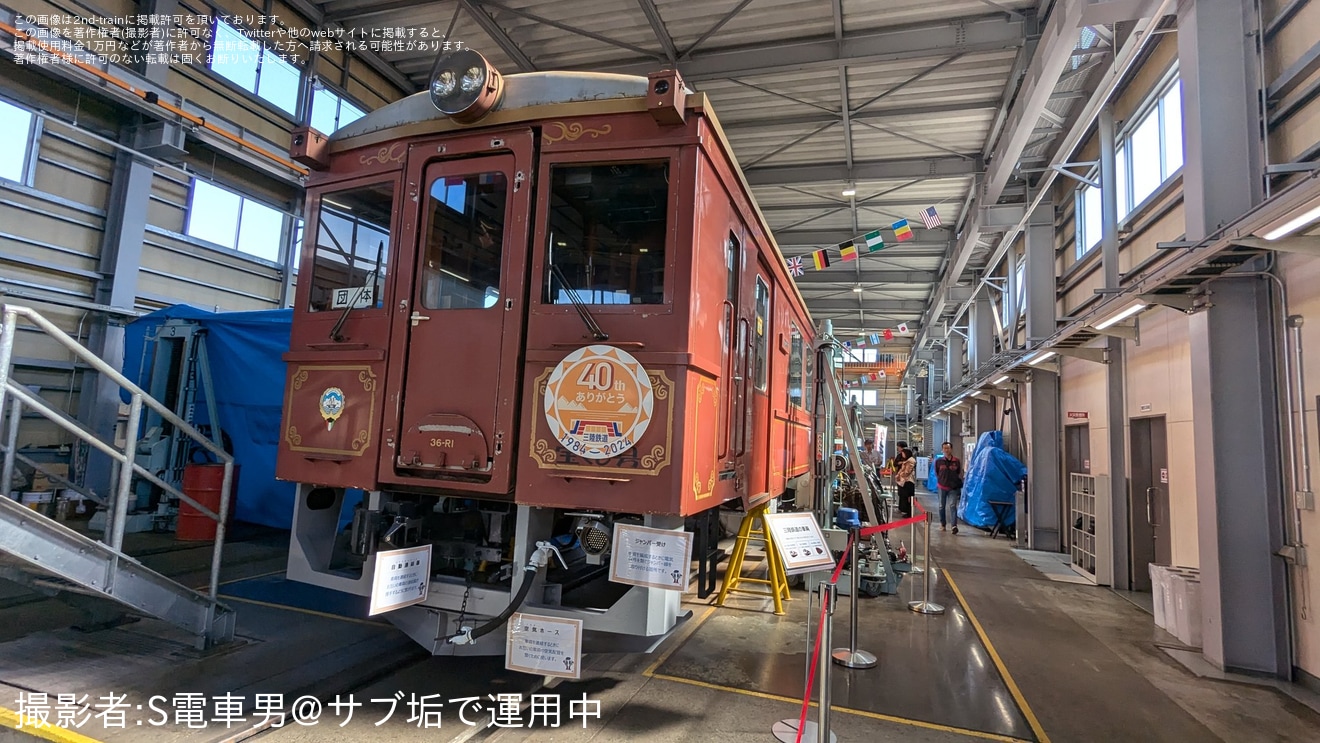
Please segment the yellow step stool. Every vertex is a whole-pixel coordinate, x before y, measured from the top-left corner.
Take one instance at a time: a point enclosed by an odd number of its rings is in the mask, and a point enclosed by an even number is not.
[[[715,604],[722,607],[730,591],[772,597],[776,615],[784,615],[783,601],[791,600],[784,563],[774,544],[764,517],[770,504],[766,503],[755,507],[743,517],[724,580]],[[753,540],[764,545],[768,567],[769,579],[743,577],[742,570],[748,546]],[[744,583],[768,586],[768,590],[753,590],[739,587]]]

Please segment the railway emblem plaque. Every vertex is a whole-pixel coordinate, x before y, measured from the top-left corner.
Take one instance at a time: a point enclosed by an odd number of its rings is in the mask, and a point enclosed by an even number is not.
[[[636,445],[649,426],[654,406],[654,392],[646,370],[633,356],[619,348],[606,345],[591,345],[572,352],[554,368],[546,385],[544,412],[552,434],[568,451],[585,458],[603,460],[619,455]]]
[[[323,392],[319,401],[320,412],[327,425],[327,430],[332,429],[334,424],[342,414],[345,406],[345,395],[339,387],[330,387]]]

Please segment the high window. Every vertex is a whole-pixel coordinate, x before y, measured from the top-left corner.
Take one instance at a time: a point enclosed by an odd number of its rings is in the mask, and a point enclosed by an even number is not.
[[[768,320],[769,306],[769,291],[764,281],[758,276],[755,288],[755,315],[754,346],[755,386],[757,390],[763,391],[767,390],[768,374],[767,337],[770,329]]]
[[[550,206],[546,268],[541,301],[548,304],[571,304],[574,293],[584,304],[663,304],[668,201],[669,162],[654,163],[618,163],[591,165],[553,165],[550,170]]]
[[[29,164],[33,149],[31,140],[34,126],[34,116],[24,110],[0,100],[0,131],[6,132],[6,145],[0,148],[0,178],[25,184]]]
[[[211,45],[210,66],[212,70],[236,85],[281,109],[291,116],[296,116],[298,93],[301,77],[299,69],[259,43],[249,38],[232,25],[216,20]]]
[[[365,112],[352,104],[343,97],[326,88],[318,88],[314,93],[312,100],[312,107],[310,125],[315,129],[325,134],[330,134],[363,116]]]
[[[186,232],[190,236],[242,252],[267,261],[279,262],[285,215],[274,208],[209,183],[194,180],[190,199]]]
[[[794,322],[791,326],[791,334],[787,384],[789,404],[799,407],[804,407],[803,401],[804,393],[803,353],[804,345],[802,335]]]
[[[1167,181],[1179,172],[1183,163],[1183,140],[1180,80],[1175,74],[1140,107],[1129,125],[1125,126],[1115,145],[1118,219],[1121,222],[1148,199]],[[1076,199],[1077,229],[1076,254],[1079,259],[1091,251],[1101,240],[1101,190],[1088,185],[1078,189]],[[1099,181],[1099,171],[1097,167],[1087,176],[1093,181]]]

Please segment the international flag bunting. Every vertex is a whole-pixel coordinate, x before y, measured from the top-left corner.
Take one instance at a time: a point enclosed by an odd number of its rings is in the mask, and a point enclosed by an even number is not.
[[[886,373],[884,370],[880,370],[878,373],[879,378],[884,378],[886,377]]]
[[[804,266],[802,258],[799,256],[787,259],[787,268],[792,276],[802,276],[805,272]]]
[[[893,340],[894,336],[892,330],[886,328],[883,332],[884,339],[887,341]]]
[[[829,266],[830,262],[825,248],[812,253],[812,257],[815,269],[819,271]]]
[[[884,248],[884,241],[879,230],[865,234],[864,240],[869,252],[874,252]]]
[[[845,341],[844,344],[845,348],[851,349],[852,347],[852,342],[850,341]]]
[[[861,348],[866,346],[867,342],[865,338],[860,338],[856,343],[857,347]]]
[[[924,224],[927,229],[935,229],[941,225],[941,220],[934,206],[930,206],[921,212],[921,218]]]
[[[872,345],[879,345],[880,341],[879,334],[874,333],[870,335]]]
[[[856,260],[858,256],[856,246],[850,242],[840,244],[840,252],[842,260],[846,262]]]
[[[908,333],[908,327],[905,323],[901,323],[898,327],[898,332],[903,333]]]
[[[900,242],[913,239],[914,235],[906,219],[893,223],[892,228],[895,233],[895,237]]]

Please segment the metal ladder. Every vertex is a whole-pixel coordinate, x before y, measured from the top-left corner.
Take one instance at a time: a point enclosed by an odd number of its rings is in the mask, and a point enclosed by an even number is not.
[[[17,455],[17,424],[25,407],[38,413],[119,463],[116,487],[107,500],[109,518],[102,542],[92,539],[6,497],[0,497],[0,575],[48,594],[54,591],[113,600],[135,612],[152,616],[192,633],[200,650],[233,640],[236,613],[218,600],[218,585],[226,523],[230,507],[234,462],[229,454],[30,307],[0,304],[0,412],[9,401],[11,416],[0,479],[8,489]],[[131,398],[124,447],[115,448],[73,418],[51,406],[11,378],[13,354],[19,318],[69,349],[81,360],[128,392]],[[121,550],[135,475],[149,481],[217,522],[208,593],[201,593],[149,569]],[[225,466],[218,514],[136,463],[135,458],[144,404],[217,457]]]

